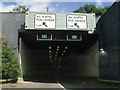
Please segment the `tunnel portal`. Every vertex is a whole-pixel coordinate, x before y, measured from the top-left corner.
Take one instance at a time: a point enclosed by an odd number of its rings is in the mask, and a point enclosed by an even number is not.
[[[57,32],[51,31],[29,31],[31,32],[26,31],[24,32],[19,32],[20,44],[20,49],[21,59],[24,77],[25,80],[33,80],[38,79],[36,80],[47,79],[53,79],[57,77],[62,77],[63,75],[75,77],[76,75],[87,76],[97,76],[98,74],[98,66],[96,66],[97,62],[99,62],[95,59],[98,58],[92,54],[96,54],[98,49],[97,42],[98,39],[97,34],[88,34],[87,32],[71,31],[55,31]],[[72,38],[72,35],[81,36],[77,38]],[[66,36],[69,35],[70,40],[65,40],[67,39]],[[49,35],[52,35],[53,39],[49,39]],[[42,39],[45,37],[44,35],[48,35],[47,36],[47,39]],[[70,72],[75,72],[74,74]],[[43,38],[41,36],[43,35],[44,36]],[[95,72],[93,69],[95,69],[96,68]],[[42,38],[38,38],[38,36]],[[89,48],[93,47],[92,48],[92,49]],[[88,56],[88,57],[85,56],[89,55]]]
[[[79,78],[84,76],[85,77],[99,77],[99,58],[98,35],[94,33],[96,24],[95,21],[95,14],[91,13],[92,14],[84,13],[57,13],[47,12],[49,13],[36,12],[18,13],[7,13],[1,12],[3,13],[0,13],[1,18],[1,22],[0,23],[2,27],[2,34],[6,36],[7,37],[3,40],[8,42],[8,46],[12,47],[14,46],[18,48],[12,52],[14,53],[14,54],[18,60],[22,69],[21,70],[24,80],[38,80],[53,79],[59,77],[65,77],[63,78],[69,77],[74,78],[72,77],[77,77]]]

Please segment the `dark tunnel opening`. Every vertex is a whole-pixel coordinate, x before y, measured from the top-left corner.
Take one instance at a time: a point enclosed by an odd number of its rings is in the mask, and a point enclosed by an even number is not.
[[[82,34],[82,41],[64,41],[64,39],[59,37],[56,38],[54,37],[56,40],[51,41],[49,39],[48,41],[44,40],[37,40],[36,37],[39,34],[46,34],[46,32],[36,32],[30,31],[32,32],[20,32],[19,34],[21,39],[20,40],[20,44],[21,42],[20,46],[19,44],[21,57],[22,67],[22,71],[24,76],[24,80],[36,81],[45,82],[53,82],[57,79],[69,77],[73,77],[90,76],[98,76],[98,72],[99,72],[97,67],[98,67],[97,63],[98,61],[96,60],[97,56],[95,55],[98,51],[97,38],[98,40],[97,35],[93,34],[89,34],[89,35],[85,32],[76,32],[79,33],[81,36]],[[65,33],[63,35],[63,32],[57,32],[57,33],[58,35],[63,37]],[[56,32],[51,32],[54,36],[54,33],[57,37],[56,33]],[[69,32],[70,34],[73,33],[77,33],[75,32]],[[88,56],[90,57],[86,57],[86,55]],[[96,70],[92,70],[96,68]],[[58,38],[60,40],[57,40]],[[87,61],[88,59],[88,63]],[[90,61],[90,65],[89,63]],[[94,56],[96,57],[93,57]]]

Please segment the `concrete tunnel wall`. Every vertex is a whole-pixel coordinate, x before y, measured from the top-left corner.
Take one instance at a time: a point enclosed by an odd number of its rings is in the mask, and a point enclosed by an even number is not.
[[[93,46],[88,49],[81,54],[72,52],[73,53],[69,53],[71,54],[62,60],[64,61],[65,59],[69,61],[67,62],[72,61],[71,64],[71,66],[65,70],[64,75],[72,77],[77,77],[75,78],[79,77],[77,78],[86,77],[99,78],[99,53],[98,42],[96,42]]]
[[[100,38],[99,36],[100,40],[99,43],[100,48],[102,48],[106,54],[103,55],[102,53],[100,56],[100,78],[103,79],[116,80],[120,80],[120,2],[115,2],[108,10],[100,19],[97,24],[97,33],[98,31]]]
[[[42,48],[31,48],[28,46],[26,44],[22,39],[21,42],[21,46],[20,51],[21,57],[22,67],[23,75],[25,76],[25,80],[26,79],[30,78],[29,79],[39,78],[43,78],[46,77],[42,74],[44,73],[45,75],[51,71],[51,66],[50,68],[51,63],[49,59],[49,54],[48,49],[45,49],[41,47]],[[44,62],[48,61],[47,62],[47,63]],[[50,65],[47,64],[49,63]]]

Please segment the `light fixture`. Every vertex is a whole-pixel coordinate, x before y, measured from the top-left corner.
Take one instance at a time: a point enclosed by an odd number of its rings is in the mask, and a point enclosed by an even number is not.
[[[77,39],[77,35],[72,35],[72,39]]]
[[[59,46],[57,46],[57,52],[59,50]]]
[[[59,50],[57,47],[57,52]]]
[[[62,58],[59,58],[58,66],[60,63]]]
[[[59,46],[56,47],[59,49]]]
[[[62,52],[65,53],[65,51]]]
[[[66,50],[68,47],[65,47]]]
[[[101,53],[105,53],[106,52],[102,49],[104,48],[102,48],[100,49]]]
[[[40,38],[44,39],[47,39],[49,37],[45,34],[44,34],[40,36],[42,37]]]
[[[51,49],[50,45],[49,48],[50,49]]]
[[[51,53],[51,51],[48,52]]]

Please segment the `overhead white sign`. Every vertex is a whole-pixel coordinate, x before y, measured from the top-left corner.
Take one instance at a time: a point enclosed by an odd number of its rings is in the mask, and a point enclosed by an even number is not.
[[[86,16],[80,15],[67,15],[67,28],[71,29],[69,28],[74,29],[87,29],[87,27]]]
[[[35,28],[39,29],[42,28],[55,28],[55,14],[35,14]]]

